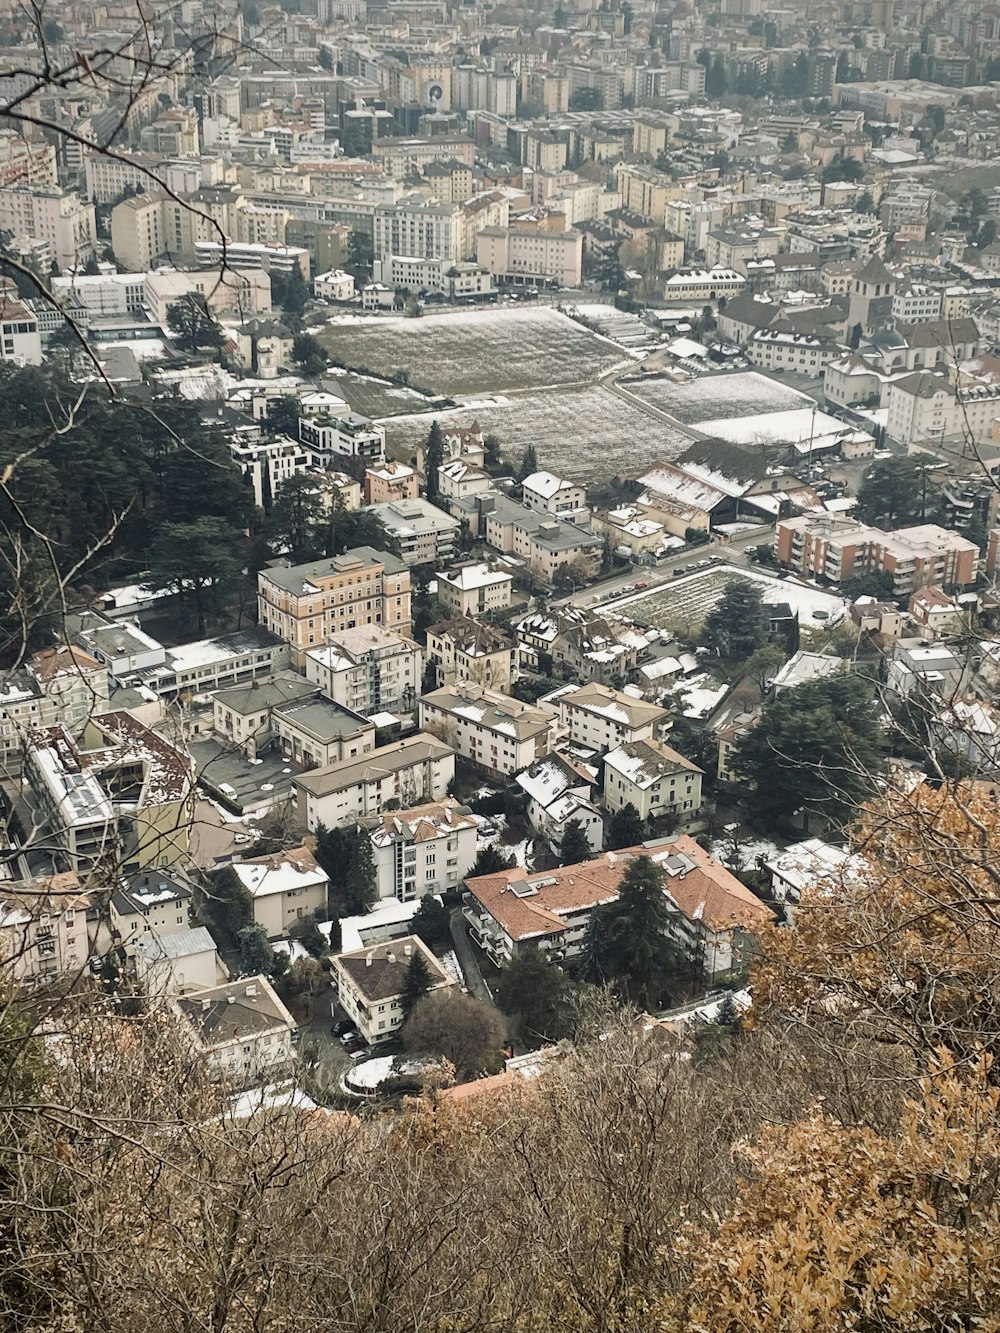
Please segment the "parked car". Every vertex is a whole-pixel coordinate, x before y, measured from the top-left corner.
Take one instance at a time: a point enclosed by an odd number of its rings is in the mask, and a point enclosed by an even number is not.
[[[359,1048],[351,1050],[347,1053],[352,1061],[359,1061],[365,1058],[370,1054],[370,1051],[367,1044]]]
[[[367,1052],[369,1044],[359,1033],[355,1033],[352,1039],[344,1044],[345,1053],[353,1058]]]
[[[347,1030],[340,1034],[340,1040],[345,1049],[349,1047],[352,1042],[364,1040],[356,1029],[352,1024]]]
[[[331,1035],[339,1038],[350,1032],[356,1031],[355,1026],[351,1020],[344,1019],[336,1022],[331,1025]]]

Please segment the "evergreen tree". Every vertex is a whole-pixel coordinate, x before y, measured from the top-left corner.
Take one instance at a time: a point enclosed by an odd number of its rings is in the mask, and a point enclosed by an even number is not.
[[[743,661],[766,643],[768,631],[767,611],[763,605],[761,587],[745,579],[733,579],[728,584],[720,601],[707,617],[702,636],[703,643],[717,655],[730,660]]]
[[[468,874],[467,878],[496,873],[513,867],[515,863],[514,857],[505,855],[494,845],[487,845],[479,850],[475,861]]]
[[[404,1019],[408,1018],[414,1007],[431,990],[432,982],[430,971],[422,953],[415,949],[410,958],[404,979],[401,1003]]]
[[[304,472],[290,474],[282,481],[271,506],[266,527],[267,536],[273,550],[289,553],[294,563],[303,563],[320,557],[324,552],[328,520],[321,488],[314,478]]]
[[[315,958],[320,958],[326,949],[328,941],[320,929],[314,913],[309,913],[291,924],[288,933],[290,938],[298,940],[310,955]]]
[[[265,515],[270,514],[273,503],[273,494],[270,471],[270,467],[268,462],[265,458],[262,465],[262,479],[261,483],[262,501],[262,505]]]
[[[308,289],[297,262],[293,267],[286,281],[282,309],[282,320],[293,333],[298,333],[301,328],[303,316],[308,298]]]
[[[587,835],[580,820],[572,819],[566,823],[560,845],[559,858],[561,866],[574,865],[592,858],[593,854]]]
[[[216,349],[222,346],[223,334],[208,308],[205,297],[199,293],[190,293],[167,308],[167,324],[181,350],[195,352],[202,348]]]
[[[572,985],[556,962],[550,962],[543,950],[531,949],[519,953],[503,967],[496,989],[496,1002],[501,1011],[518,1025],[522,1038],[529,1044],[558,1040],[569,1035],[571,1024],[569,1001]]]
[[[536,450],[533,444],[529,444],[525,450],[518,473],[518,480],[523,482],[528,477],[534,474],[538,471],[538,462]]]
[[[436,500],[439,494],[439,472],[443,462],[443,435],[439,424],[436,419],[431,424],[424,452],[424,468],[426,497],[430,500]]]
[[[356,915],[365,912],[375,902],[377,895],[377,879],[370,838],[364,830],[355,830],[349,863],[343,877],[345,906],[348,913]]]
[[[421,900],[417,911],[411,921],[411,931],[431,948],[445,944],[451,938],[449,913],[435,895],[429,894]]]
[[[268,940],[265,928],[258,924],[252,924],[245,927],[238,932],[240,951],[240,963],[242,972],[247,975],[269,975],[273,968],[274,952]]]
[[[314,335],[307,333],[300,333],[295,336],[293,343],[293,358],[305,376],[312,377],[320,376],[329,363],[329,357],[322,343]]]
[[[643,1008],[659,1008],[669,975],[682,965],[683,960],[670,935],[672,910],[664,893],[666,879],[662,867],[643,855],[632,860],[622,877],[617,900],[598,909],[593,915],[597,920],[590,946],[593,979],[600,982],[612,982],[622,997]]]
[[[606,825],[605,844],[608,851],[639,845],[646,837],[645,825],[636,807],[631,803],[627,803],[624,807],[614,812]]]
[[[329,949],[331,954],[337,954],[341,952],[343,947],[342,938],[341,920],[337,912],[334,912],[330,921],[329,936]]]

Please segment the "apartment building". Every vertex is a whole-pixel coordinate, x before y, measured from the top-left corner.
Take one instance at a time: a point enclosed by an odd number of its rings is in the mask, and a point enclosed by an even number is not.
[[[693,818],[701,807],[703,771],[681,754],[662,742],[650,739],[627,743],[608,752],[605,757],[604,782],[605,805],[614,812],[632,804],[644,820],[666,816],[685,822]]]
[[[558,518],[574,518],[588,515],[585,489],[577,484],[546,471],[540,471],[526,477],[522,483],[523,503],[534,512],[551,515]]]
[[[503,554],[513,554],[522,558],[534,574],[552,583],[560,573],[579,562],[589,574],[595,572],[603,550],[603,539],[571,520],[558,520],[548,515],[539,514],[502,496],[492,494],[476,497],[476,524],[482,523],[486,543]]]
[[[430,197],[412,196],[395,203],[377,206],[374,216],[373,251],[375,258],[384,262],[395,255],[453,262],[470,257],[463,252],[465,228],[462,207],[457,204],[440,203]]]
[[[602,753],[617,747],[639,741],[652,741],[669,716],[668,710],[596,682],[567,691],[559,699],[560,717],[572,741],[582,744]]]
[[[486,226],[476,234],[476,260],[497,278],[513,281],[531,279],[553,282],[560,286],[571,288],[579,287],[582,277],[583,233],[574,229],[558,232],[519,229],[500,226]]]
[[[420,703],[420,724],[422,729],[438,734],[459,754],[494,774],[512,775],[527,767],[549,750],[554,721],[551,714],[477,683],[462,682],[423,694]]]
[[[325,921],[328,909],[328,875],[318,864],[312,851],[303,846],[262,857],[233,862],[233,869],[252,899],[254,922],[265,929],[270,940],[285,938],[291,926],[306,915],[313,914]]]
[[[404,808],[426,802],[443,800],[455,774],[455,749],[427,733],[421,732],[406,739],[381,748],[368,755],[293,776],[299,822],[313,832],[320,823],[332,827],[381,812],[389,800],[396,801]]]
[[[457,537],[461,525],[458,520],[445,513],[430,501],[420,497],[390,503],[373,505],[371,511],[383,526],[394,549],[398,551],[401,560],[408,566],[449,562],[454,556]]]
[[[378,466],[366,468],[364,479],[364,492],[366,505],[378,505],[418,498],[419,490],[416,469],[405,463],[391,460]]]
[[[516,646],[508,636],[492,625],[467,616],[437,623],[427,629],[427,663],[435,669],[435,683],[439,687],[462,681],[471,681],[507,693],[516,675]]]
[[[317,688],[291,673],[220,692],[213,698],[213,728],[218,735],[226,738],[254,759],[272,748],[297,765],[325,765],[367,753],[375,747],[375,724],[347,707],[324,696]]]
[[[288,568],[269,568],[258,573],[258,607],[260,624],[291,644],[293,665],[300,667],[309,648],[327,643],[331,636],[361,626],[376,625],[406,636],[411,628],[411,586],[409,569],[398,557],[363,546],[334,557]]]
[[[467,875],[477,856],[477,823],[465,806],[451,798],[407,809],[385,813],[360,820],[359,827],[370,835],[380,900],[415,901],[429,894],[438,894],[455,888]]]
[[[339,1002],[360,1033],[370,1044],[375,1045],[392,1037],[404,1023],[403,996],[411,958],[416,954],[422,956],[431,979],[430,990],[435,991],[454,985],[455,981],[416,935],[409,936],[335,956],[331,961],[331,979]]]
[[[165,936],[189,927],[192,913],[192,891],[182,879],[162,869],[152,869],[122,879],[112,893],[109,906],[112,939],[114,944],[128,949],[138,939],[150,934]]]
[[[471,562],[448,570],[439,571],[437,575],[437,597],[442,607],[453,616],[472,616],[481,615],[489,611],[503,609],[510,606],[513,576],[503,571],[490,569],[485,563]]]
[[[358,414],[343,411],[335,414],[304,417],[299,419],[299,440],[311,452],[315,466],[326,470],[336,466],[336,460],[343,457],[359,458],[368,464],[381,465],[385,459],[385,431],[383,427]]]
[[[22,745],[28,732],[37,728],[60,725],[72,736],[79,735],[91,713],[104,711],[107,707],[109,688],[107,667],[79,648],[61,645],[40,651],[29,659],[23,668],[12,673],[0,686],[0,766],[5,774],[16,773],[20,767]]]
[[[5,285],[0,292],[0,361],[11,363],[18,366],[42,364],[42,348],[39,322],[35,312],[16,298],[16,291]]]
[[[211,1078],[235,1087],[244,1087],[271,1082],[291,1071],[294,1054],[292,1035],[296,1029],[295,1022],[264,976],[257,976],[173,998],[171,1004],[193,1049],[205,1062]]]
[[[83,891],[77,873],[69,871],[24,883],[6,882],[0,888],[0,963],[4,976],[19,986],[33,987],[82,970],[91,953],[87,918],[91,905],[90,895]]]
[[[791,371],[812,376],[818,376],[830,362],[835,360],[842,354],[840,346],[834,339],[770,329],[760,329],[755,332],[746,343],[746,356],[752,365],[768,370]]]
[[[604,817],[593,801],[593,780],[590,772],[570,760],[564,753],[548,753],[515,777],[515,781],[528,797],[527,815],[531,827],[544,837],[553,849],[560,847],[567,825],[574,821],[580,825],[593,852],[601,852],[604,839]]]
[[[0,188],[0,230],[10,231],[18,244],[45,245],[50,259],[62,270],[82,265],[94,254],[96,235],[94,206],[73,192],[58,188],[30,189],[6,186]]]
[[[754,946],[754,934],[774,918],[771,910],[691,838],[683,835],[616,852],[607,852],[589,861],[536,874],[519,867],[467,880],[464,914],[474,940],[499,967],[526,950],[541,950],[558,961],[580,957],[592,912],[617,899],[620,880],[635,857],[649,857],[665,871],[671,935],[701,979],[710,984],[742,977]]]
[[[304,667],[306,679],[318,686],[327,697],[354,711],[367,716],[385,710],[413,708],[420,687],[423,673],[423,651],[416,641],[374,625],[364,625],[332,635],[324,646],[311,649],[305,655]]]
[[[803,515],[777,523],[776,550],[778,561],[797,572],[836,583],[871,572],[884,572],[892,575],[894,595],[898,596],[926,586],[949,584],[968,585],[975,581],[979,548],[969,540],[934,524],[921,524],[887,533],[847,517]]]

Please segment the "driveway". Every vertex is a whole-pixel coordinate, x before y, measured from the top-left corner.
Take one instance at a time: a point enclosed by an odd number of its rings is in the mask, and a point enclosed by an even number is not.
[[[450,916],[450,928],[455,949],[468,989],[473,996],[485,1003],[493,1005],[494,1001],[492,994],[480,971],[475,949],[469,936],[467,925],[462,916],[461,909],[455,908]]]

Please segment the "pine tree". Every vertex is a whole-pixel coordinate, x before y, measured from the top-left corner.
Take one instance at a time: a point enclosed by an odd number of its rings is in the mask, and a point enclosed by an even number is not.
[[[375,901],[377,894],[377,880],[370,838],[364,830],[356,830],[353,837],[349,864],[343,876],[345,907],[350,914],[359,914],[365,912]]]
[[[559,859],[562,866],[573,865],[591,859],[593,852],[581,821],[576,819],[568,820],[564,829],[560,845]]]
[[[338,914],[334,912],[331,919],[329,930],[329,946],[331,954],[337,954],[341,952],[343,947],[342,938],[341,920]]]
[[[590,943],[594,980],[614,982],[621,995],[641,1007],[654,1008],[659,1006],[668,976],[683,962],[670,936],[672,911],[664,892],[665,874],[661,866],[644,855],[633,860],[620,881],[618,899],[593,913],[597,921]]]
[[[429,500],[435,500],[439,494],[439,471],[443,462],[443,435],[436,418],[431,424],[425,448],[424,459],[425,487],[426,495]]]
[[[287,327],[295,334],[301,329],[302,319],[308,298],[308,290],[300,269],[296,263],[286,281],[282,311],[282,318]]]
[[[273,965],[273,950],[268,940],[265,928],[258,924],[252,924],[239,931],[238,935],[240,947],[240,962],[242,973],[250,975],[269,974]]]
[[[475,861],[468,874],[468,878],[495,873],[511,868],[515,864],[513,856],[504,855],[495,845],[487,845],[479,850]]]
[[[704,644],[722,658],[743,662],[767,642],[768,628],[767,612],[763,605],[760,586],[743,579],[733,579],[728,584],[720,601],[707,617],[702,635]]]
[[[415,950],[411,956],[405,975],[400,1003],[405,1020],[419,1001],[430,992],[432,984],[431,974],[423,955],[419,950]]]
[[[524,453],[518,473],[518,480],[522,482],[528,477],[534,474],[538,471],[538,463],[537,454],[534,445],[529,444]]]
[[[411,930],[431,948],[447,942],[450,938],[450,920],[449,913],[436,896],[429,894],[422,899],[419,907],[411,922]]]
[[[605,839],[606,849],[613,850],[639,845],[646,836],[645,824],[636,807],[631,803],[627,803],[624,807],[614,812],[607,824]]]

